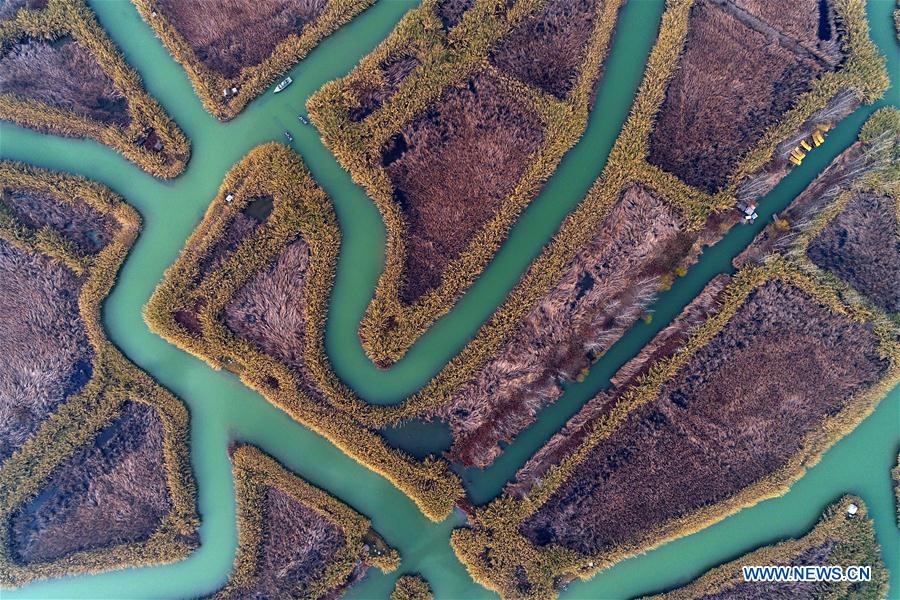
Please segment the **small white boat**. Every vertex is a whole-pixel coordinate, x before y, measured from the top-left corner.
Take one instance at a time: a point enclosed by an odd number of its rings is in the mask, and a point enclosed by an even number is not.
[[[291,133],[287,131],[283,131],[284,135],[290,143],[294,139]]]
[[[298,119],[302,124],[307,125],[309,124],[309,120],[301,114],[302,115],[298,115]]]
[[[279,83],[274,89],[274,93],[278,93],[282,91],[292,83],[292,77],[287,77]]]

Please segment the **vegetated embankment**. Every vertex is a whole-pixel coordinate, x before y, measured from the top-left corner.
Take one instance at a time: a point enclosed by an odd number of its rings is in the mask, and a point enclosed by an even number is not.
[[[451,457],[467,465],[486,467],[501,453],[501,443],[510,441],[535,418],[536,413],[559,396],[564,383],[584,377],[588,368],[641,315],[657,291],[666,289],[695,262],[704,247],[716,242],[745,217],[739,206],[751,205],[787,173],[792,140],[825,123],[834,123],[863,101],[874,101],[884,90],[887,80],[884,63],[868,36],[863,2],[842,1],[829,4],[829,17],[835,24],[833,38],[810,46],[789,32],[808,23],[793,12],[770,25],[735,5],[704,1],[669,3],[631,114],[611,153],[607,166],[589,193],[506,300],[463,351],[421,391],[400,405],[380,412],[378,417],[392,422],[413,418],[440,418],[448,421],[455,436]],[[685,135],[694,135],[701,120],[710,149],[733,143],[734,131],[726,122],[713,128],[707,113],[714,113],[720,89],[683,79],[706,59],[703,54],[722,53],[721,61],[738,63],[739,68],[729,67],[729,86],[753,88],[755,113],[766,117],[738,126],[745,138],[726,161],[712,160],[703,169],[723,182],[713,194],[679,179],[672,161],[669,173],[653,163],[654,143],[659,148],[680,122]],[[754,53],[776,51],[813,66],[775,76]],[[744,34],[731,36],[726,45],[712,43],[722,21]],[[679,101],[686,93],[700,94],[689,103]],[[732,101],[738,108],[751,101],[736,96]],[[798,19],[789,29],[783,24],[788,17]],[[748,44],[740,53],[732,46],[737,42]],[[694,164],[698,157],[682,158],[686,165]]]
[[[322,434],[354,459],[381,474],[416,501],[425,514],[436,521],[446,517],[462,493],[461,484],[444,460],[431,458],[421,461],[390,447],[376,429],[368,424],[370,407],[336,379],[323,348],[328,297],[332,286],[340,243],[340,232],[329,199],[309,175],[298,156],[280,144],[267,144],[254,149],[230,171],[202,221],[145,308],[145,318],[154,331],[217,368],[227,368],[299,422]]]
[[[472,528],[455,531],[453,545],[476,579],[508,596],[552,596],[555,585],[573,577],[585,578],[623,559],[702,528],[762,499],[781,494],[835,442],[861,422],[900,378],[900,348],[897,322],[846,284],[815,267],[806,256],[807,235],[794,235],[777,244],[771,237],[791,227],[778,222],[758,237],[737,263],[742,266],[734,277],[720,275],[666,328],[612,378],[612,388],[597,395],[523,467],[501,497],[472,515]],[[832,203],[846,195],[828,191],[842,185],[848,194],[865,189],[896,189],[896,111],[878,111],[863,129],[859,143],[849,149],[797,199],[804,210],[820,205],[822,215],[833,214]]]
[[[183,405],[122,356],[106,337],[100,322],[100,307],[139,229],[139,215],[105,187],[76,178],[2,161],[0,165],[0,298],[0,343],[7,353],[0,371],[0,431],[3,435],[0,461],[0,586],[17,587],[33,580],[183,560],[198,544],[195,492],[188,451],[188,413]]]
[[[762,600],[775,597],[806,598],[886,598],[888,590],[888,571],[881,557],[873,525],[862,500],[854,496],[845,496],[826,508],[820,520],[812,530],[801,538],[788,540],[758,549],[713,569],[684,587],[645,599],[648,600],[709,600],[729,598],[744,600]],[[836,567],[862,566],[871,568],[871,580],[857,582],[843,581],[815,582],[811,581],[751,582],[744,580],[742,568],[747,566]]]
[[[209,112],[223,121],[231,120],[251,101],[264,92],[279,77],[303,58],[324,39],[371,5],[375,0],[232,0],[212,2],[184,2],[173,0],[133,0],[134,4],[171,54],[185,69],[197,94]]]
[[[397,361],[433,322],[448,311],[493,257],[519,213],[533,200],[562,157],[583,134],[622,0],[518,0],[513,2],[428,0],[405,16],[392,33],[349,76],[326,85],[308,101],[309,112],[329,148],[378,206],[388,230],[386,266],[359,330],[362,346],[375,363],[384,368]]]
[[[230,450],[234,473],[237,507],[238,548],[232,573],[226,586],[215,594],[214,598],[336,598],[363,577],[368,568],[375,566],[385,572],[393,571],[399,565],[400,557],[371,527],[369,520],[335,498],[294,475],[275,460],[252,446],[240,445]]]
[[[144,89],[138,74],[130,67],[83,0],[48,0],[42,3],[20,3],[3,12],[0,22],[0,118],[31,128],[65,136],[91,138],[110,146],[154,176],[170,178],[182,173],[190,154],[189,141],[159,105]]]

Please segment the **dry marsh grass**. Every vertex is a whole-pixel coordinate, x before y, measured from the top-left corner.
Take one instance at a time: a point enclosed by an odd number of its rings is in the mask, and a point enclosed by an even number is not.
[[[232,573],[227,585],[213,597],[219,598],[276,597],[319,598],[338,597],[370,567],[375,566],[384,572],[394,571],[401,559],[371,528],[370,522],[351,508],[290,472],[272,458],[251,446],[238,446],[231,451],[236,491],[238,518],[238,549]]]
[[[585,431],[579,443],[553,464],[519,473],[536,479],[521,497],[507,493],[473,515],[472,528],[454,531],[452,543],[476,580],[510,597],[541,597],[554,595],[553,581],[588,577],[616,562],[702,528],[763,499],[781,494],[838,439],[854,428],[900,378],[895,326],[861,304],[845,305],[827,281],[813,279],[782,260],[772,260],[764,267],[745,268],[719,295],[719,311],[695,326],[688,339],[658,358],[601,410],[594,408],[593,422],[574,417]],[[758,295],[776,293],[778,302],[764,302]],[[715,380],[729,375],[726,392]],[[727,359],[722,374],[712,367]],[[795,366],[806,375],[794,377]],[[760,326],[770,334],[756,335]]]
[[[30,229],[39,230],[46,227],[52,229],[61,237],[71,241],[76,249],[83,254],[95,254],[106,246],[118,231],[118,223],[95,210],[87,203],[75,197],[72,202],[62,203],[47,194],[42,194],[32,189],[5,189],[0,192],[0,210],[6,209],[14,215],[15,219]]]
[[[126,99],[90,53],[71,38],[62,38],[50,43],[39,40],[29,39],[13,47],[0,58],[0,89],[25,99],[43,102],[58,109],[69,110],[82,117],[95,120],[106,125],[113,124],[126,127],[131,117],[128,113]]]
[[[817,266],[834,274],[871,299],[877,306],[890,313],[900,313],[900,224],[898,220],[898,200],[885,195],[870,193],[857,193],[811,242],[807,248],[807,256]]]
[[[405,126],[398,135],[391,139],[382,159],[394,189],[393,194],[406,223],[406,247],[400,296],[403,303],[412,304],[424,294],[438,287],[446,267],[470,245],[474,236],[496,213],[501,203],[513,190],[544,137],[537,115],[530,112],[495,77],[479,72],[463,86],[449,90],[425,115]]]
[[[433,600],[433,595],[431,589],[427,581],[418,574],[402,575],[397,581],[389,599],[392,600]]]
[[[0,238],[0,278],[3,282],[0,292],[0,344],[4,349],[4,360],[0,372],[0,464],[4,461],[27,440],[47,417],[70,396],[78,393],[91,376],[93,352],[78,311],[78,295],[81,285],[77,277],[63,265],[41,255],[24,252]]]
[[[235,117],[251,101],[261,94],[296,63],[301,60],[324,39],[372,4],[374,0],[231,0],[220,2],[178,2],[171,0],[132,0],[144,19],[153,29],[171,54],[185,69],[197,94],[208,111],[220,120],[226,121]],[[237,93],[230,93],[231,87],[237,87]]]
[[[377,430],[372,408],[336,379],[323,348],[325,319],[340,243],[340,232],[328,197],[315,183],[296,154],[280,144],[266,144],[253,150],[229,172],[201,224],[188,241],[178,261],[168,271],[145,309],[145,318],[153,330],[217,368],[227,368],[239,374],[243,381],[303,424],[322,434],[354,459],[386,477],[416,502],[429,519],[440,520],[446,516],[463,493],[460,482],[444,460],[418,460],[389,446]],[[219,248],[234,219],[242,217],[253,198],[272,197],[272,212],[209,272],[202,272],[205,256]],[[188,327],[182,325],[184,311],[193,315]],[[226,193],[235,195],[231,204],[225,202]]]
[[[520,80],[560,99],[564,99],[576,84],[578,75],[593,29],[598,6],[602,6],[604,0],[550,0],[543,8],[522,21],[500,40],[491,53],[490,60],[500,70]]]
[[[96,437],[57,467],[44,484],[40,496],[18,507],[10,517],[11,553],[15,561],[23,565],[59,560],[75,553],[147,541],[160,526],[165,516],[172,508],[166,485],[163,457],[164,432],[161,422],[150,406],[126,401],[118,418],[97,433]]]
[[[64,368],[72,342],[87,346],[84,359],[63,375],[72,389],[25,435],[0,468],[0,587],[16,587],[35,580],[175,561],[184,558],[198,545],[194,487],[188,452],[188,413],[182,404],[121,355],[106,337],[100,322],[100,306],[138,232],[139,215],[108,189],[79,178],[0,161],[0,177],[7,192],[41,198],[29,214],[45,223],[38,231],[18,220],[10,209],[0,213],[0,244],[4,255],[26,256],[37,271],[29,279],[30,292],[22,289],[20,300],[35,299],[4,332],[40,351],[38,356],[20,356],[21,366]],[[114,224],[103,247],[89,257],[76,252],[67,228],[52,229],[59,215],[81,215],[86,209],[90,215]],[[20,390],[17,399],[22,410],[47,411],[45,392],[33,387]],[[32,273],[20,260],[2,290],[9,294],[16,292],[16,278]],[[49,282],[44,301],[37,302],[35,280]],[[54,344],[63,343],[64,349],[57,353],[44,335],[55,334]],[[48,208],[47,202],[72,205],[55,211]],[[53,323],[60,310],[65,314],[64,322]],[[72,272],[54,284],[55,274]],[[44,308],[40,315],[27,312]]]
[[[558,233],[471,342],[422,390],[395,407],[372,409],[373,417],[380,423],[396,423],[406,419],[433,415],[452,402],[455,394],[476,379],[481,369],[496,358],[524,318],[560,282],[575,255],[591,242],[592,236],[626,187],[636,183],[652,191],[681,216],[683,230],[654,264],[662,288],[694,262],[704,246],[713,244],[742,219],[735,207],[739,191],[744,199],[755,200],[787,173],[785,158],[775,153],[783,140],[815,126],[823,114],[845,115],[846,96],[872,102],[884,89],[886,82],[883,60],[868,37],[864,5],[856,0],[842,0],[832,5],[844,27],[841,34],[847,58],[840,69],[815,81],[811,90],[801,96],[779,122],[766,130],[755,147],[746,154],[729,176],[729,184],[713,196],[693,188],[646,162],[654,119],[664,101],[667,84],[677,70],[678,58],[688,36],[692,0],[670,2],[663,16],[659,37],[650,55],[647,68],[630,115],[612,151],[606,168],[577,209],[566,218]],[[540,373],[522,373],[512,364],[499,365],[527,383],[541,378]],[[534,406],[549,390],[538,381],[524,406]],[[465,407],[454,417],[462,423],[468,415]],[[479,450],[491,452],[492,443],[489,439]],[[747,185],[762,176],[763,185]],[[475,421],[486,412],[478,409]],[[543,363],[534,369],[549,367]],[[503,418],[497,424],[505,428]]]
[[[765,131],[778,122],[824,70],[819,64],[773,42],[770,37],[745,25],[721,6],[700,1],[692,8],[685,47],[678,61],[678,69],[668,84],[665,97],[650,138],[648,162],[678,176],[685,183],[712,194],[728,183],[728,178],[743,155],[760,140]]]
[[[160,13],[182,34],[201,62],[215,72],[232,79],[238,76],[243,69],[256,66],[265,61],[283,41],[313,24],[328,4],[328,0],[258,0],[252,3],[245,0],[225,0],[218,2],[185,3],[172,0],[159,0]]]
[[[773,243],[771,226],[750,245],[757,250],[735,262],[741,268],[733,278],[716,278],[676,319],[612,378],[613,389],[594,398],[518,472],[516,479],[497,500],[473,513],[470,529],[456,530],[451,541],[476,580],[508,596],[540,597],[554,595],[554,582],[587,577],[624,559],[707,526],[740,509],[783,492],[835,442],[856,427],[900,379],[900,348],[896,321],[842,281],[814,266],[806,256],[806,245],[849,203],[852,190],[896,190],[896,169],[892,168],[900,117],[894,108],[876,112],[863,128],[859,143],[849,149],[798,198],[798,210],[784,213],[800,219],[781,228],[795,233]],[[813,205],[819,211],[811,222],[801,216]],[[669,474],[678,472],[677,486],[663,483]],[[778,252],[758,257],[760,247]]]
[[[559,545],[586,556],[601,554],[640,538],[673,518],[717,504],[785,466],[801,448],[803,438],[816,432],[826,417],[841,411],[849,397],[870,387],[884,376],[889,362],[879,356],[877,338],[871,329],[819,307],[816,301],[797,288],[774,279],[754,290],[724,327],[662,386],[656,397],[632,411],[622,423],[590,451],[542,507],[519,527],[523,535],[538,546]]]
[[[583,134],[593,95],[621,4],[619,0],[573,5],[546,0],[443,2],[429,0],[403,18],[393,32],[345,78],[326,85],[307,102],[310,114],[333,153],[378,206],[388,229],[387,265],[359,330],[364,349],[377,365],[386,367],[402,357],[415,340],[460,297],[493,256],[518,214],[530,203],[565,153]],[[565,60],[565,72],[551,84],[562,97],[546,92],[549,63]],[[477,121],[489,126],[472,128],[476,112],[485,112]],[[530,33],[542,28],[548,33],[531,40]],[[491,66],[491,53],[501,47],[502,51]]]
[[[155,100],[147,94],[137,73],[128,66],[118,49],[100,26],[93,13],[83,0],[47,0],[46,6],[32,10],[22,6],[0,22],[0,88],[0,118],[28,127],[64,136],[91,138],[110,146],[156,177],[171,178],[182,172],[191,153],[188,140]]]
[[[659,286],[657,264],[667,253],[681,232],[680,216],[650,191],[637,185],[627,187],[595,232],[590,243],[580,249],[557,284],[534,305],[494,357],[478,370],[474,378],[455,393],[451,401],[440,407],[438,414],[449,422],[455,440],[450,457],[468,466],[487,467],[501,451],[498,441],[509,441],[534,420],[537,412],[562,394],[562,383],[575,380],[633,324],[652,300]]]

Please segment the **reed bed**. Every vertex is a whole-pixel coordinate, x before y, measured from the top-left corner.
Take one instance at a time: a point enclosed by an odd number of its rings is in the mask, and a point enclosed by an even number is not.
[[[111,147],[152,175],[163,178],[173,178],[183,171],[190,155],[189,141],[156,101],[144,90],[140,77],[126,62],[120,52],[99,24],[94,14],[82,0],[48,0],[46,8],[33,10],[22,8],[11,18],[0,22],[1,62],[9,63],[3,70],[11,78],[16,72],[33,67],[44,70],[62,68],[52,60],[52,51],[36,54],[33,49],[24,57],[18,55],[22,48],[36,43],[72,41],[79,49],[81,58],[68,66],[77,65],[90,69],[90,73],[77,73],[77,80],[66,73],[62,79],[70,78],[75,90],[43,89],[36,83],[38,95],[34,97],[17,95],[15,86],[9,85],[0,96],[0,118],[28,127],[64,136],[90,138]],[[101,78],[101,90],[97,91],[110,104],[124,104],[125,115],[121,114],[121,108],[103,113],[87,113],[77,109],[93,75]],[[109,78],[104,86],[102,77]],[[25,73],[20,73],[23,82]]]
[[[315,183],[296,154],[280,144],[266,144],[253,150],[229,172],[209,210],[145,308],[145,318],[153,331],[218,368],[227,368],[239,374],[242,380],[304,425],[326,437],[354,459],[384,476],[415,501],[426,516],[437,521],[449,514],[455,501],[463,495],[461,484],[443,459],[418,460],[389,446],[373,424],[370,407],[337,379],[324,352],[325,317],[340,245],[340,232],[328,197]],[[273,212],[209,273],[201,274],[204,257],[215,248],[233,220],[245,210],[251,198],[272,196]],[[259,329],[259,313],[273,309],[283,326]],[[194,311],[198,331],[187,330],[174,316],[181,311]],[[276,307],[266,296],[273,294],[282,299]],[[283,266],[296,271],[288,278]]]
[[[359,330],[363,347],[376,364],[386,367],[398,360],[427,328],[449,309],[487,265],[520,212],[532,201],[563,155],[581,137],[621,2],[578,3],[578,18],[564,19],[574,5],[556,0],[520,0],[512,4],[489,0],[449,5],[428,0],[401,20],[394,32],[343,79],[328,84],[308,101],[309,112],[328,147],[377,205],[387,226],[387,264]],[[452,126],[454,117],[442,114],[468,90],[476,91],[485,75],[496,79],[517,102],[503,102],[529,116],[525,129],[484,136],[480,153],[491,160],[480,165],[460,150],[478,147],[479,138],[465,141],[464,128]],[[420,179],[427,183],[426,172],[439,172],[452,180],[453,191],[445,201],[422,202]],[[483,191],[479,186],[492,164],[506,164],[503,189]],[[443,135],[424,136],[411,146],[410,138],[423,127],[450,134],[448,146],[434,145]],[[575,67],[549,72],[544,59],[563,57]],[[473,216],[472,198],[491,197],[492,208]],[[466,221],[464,237],[446,224]],[[510,156],[520,146],[528,156]],[[396,154],[411,164],[393,164]],[[417,181],[405,181],[399,169]],[[561,76],[550,86],[548,77]],[[565,32],[554,33],[565,22]]]
[[[243,0],[190,4],[161,0],[132,0],[142,17],[152,28],[170,53],[185,69],[199,98],[208,112],[224,122],[232,119],[251,101],[266,91],[270,85],[304,57],[323,40],[371,5],[375,0],[305,0],[290,6],[278,1],[250,2]],[[240,21],[233,20],[239,15]]]
[[[842,24],[842,44],[847,57],[838,71],[827,73],[813,83],[811,90],[799,96],[779,122],[766,130],[755,147],[748,151],[728,177],[729,184],[713,195],[692,187],[647,162],[654,121],[664,101],[669,80],[677,70],[679,57],[687,38],[694,1],[671,0],[663,16],[659,37],[649,57],[646,72],[625,125],[611,153],[605,170],[576,210],[566,218],[556,236],[532,265],[512,292],[466,347],[420,391],[396,407],[372,407],[369,411],[373,423],[392,424],[411,418],[436,416],[462,387],[474,381],[482,369],[501,352],[531,309],[563,278],[579,250],[587,246],[628,185],[639,184],[665,200],[679,215],[690,247],[673,247],[668,253],[670,273],[660,276],[661,288],[691,266],[704,246],[714,243],[743,218],[735,206],[740,191],[744,189],[744,200],[754,201],[774,186],[788,171],[786,159],[775,154],[782,140],[814,129],[824,113],[837,117],[848,114],[846,107],[835,111],[834,106],[845,106],[848,93],[859,101],[872,102],[884,91],[887,82],[884,61],[869,38],[863,3],[856,0],[840,0],[834,3],[835,16]],[[389,37],[381,54],[373,53],[371,60],[378,62],[390,53]],[[752,195],[746,197],[747,181],[758,180]],[[410,29],[415,22],[410,19],[404,25]]]
[[[311,485],[253,446],[241,445],[231,450],[237,500],[238,548],[231,577],[225,587],[215,594],[215,598],[244,598],[249,596],[321,598],[341,595],[371,565],[386,573],[395,570],[401,561],[398,553],[387,545],[372,529],[369,520],[327,493]]]
[[[719,596],[758,598],[765,597],[764,584],[744,582],[740,567],[750,565],[824,565],[839,566],[860,565],[872,567],[872,580],[856,584],[845,582],[829,583],[824,585],[808,582],[778,583],[778,594],[787,594],[793,597],[850,597],[878,599],[887,597],[889,575],[881,556],[872,521],[868,516],[867,508],[860,498],[848,495],[841,498],[826,508],[820,520],[812,530],[801,538],[788,540],[758,549],[711,570],[686,586],[661,594],[649,597],[644,600],[688,600]],[[857,506],[857,512],[851,516],[847,511],[851,504]]]
[[[433,596],[431,589],[427,581],[418,574],[408,574],[400,577],[397,581],[395,587],[390,596],[390,600],[432,600]]]
[[[118,224],[114,236],[101,251],[89,256],[65,256],[66,247],[58,245],[48,248],[45,238],[7,216],[0,226],[0,238],[23,251],[42,254],[65,265],[81,265],[77,307],[92,351],[91,376],[78,393],[59,405],[0,467],[0,519],[4,524],[0,546],[0,587],[17,587],[35,580],[177,561],[184,558],[198,546],[197,529],[199,524],[195,506],[195,490],[188,449],[189,414],[182,403],[127,360],[106,337],[100,321],[100,305],[112,286],[119,268],[136,237],[140,224],[137,213],[109,189],[74,176],[62,175],[10,162],[0,162],[0,178],[7,189],[28,189],[52,197],[60,203],[83,201],[98,213]],[[76,454],[90,448],[101,431],[112,425],[131,404],[145,404],[160,422],[162,455],[158,460],[164,472],[167,511],[149,537],[76,551],[53,560],[22,564],[12,553],[10,519],[44,490],[51,480],[75,476],[73,471],[60,469]],[[134,492],[125,481],[115,479],[90,483],[126,494]],[[114,506],[100,505],[97,510],[113,510]],[[120,533],[110,539],[121,540]]]
[[[554,582],[578,577],[585,579],[622,560],[704,528],[747,506],[784,493],[828,448],[870,414],[887,391],[900,380],[900,346],[895,342],[896,328],[862,305],[846,305],[823,280],[814,280],[783,261],[770,261],[766,266],[749,268],[739,273],[720,296],[721,310],[698,326],[687,341],[648,367],[608,408],[587,424],[581,443],[557,463],[537,473],[535,482],[522,498],[505,494],[472,516],[472,528],[456,530],[450,542],[476,580],[508,597],[550,597],[555,595]],[[529,527],[564,486],[576,485],[576,473],[588,467],[592,449],[608,443],[633,415],[644,415],[664,386],[734,318],[748,297],[767,282],[777,280],[795,286],[838,315],[854,323],[865,323],[877,335],[879,359],[889,364],[876,383],[867,384],[842,401],[839,409],[800,439],[797,451],[744,486],[720,499],[664,521],[650,529],[613,538],[612,543],[594,547],[557,541]],[[592,462],[595,469],[615,468],[615,463]],[[628,463],[628,454],[621,453],[616,460]],[[581,524],[585,532],[592,531],[590,522]]]
[[[711,525],[738,510],[782,493],[822,456],[825,451],[872,412],[886,392],[900,381],[900,348],[897,322],[847,285],[813,266],[803,249],[817,229],[808,223],[797,223],[800,233],[790,238],[790,244],[758,261],[737,261],[741,268],[726,287],[719,279],[711,281],[706,291],[631,362],[612,378],[617,392],[596,397],[517,474],[517,479],[502,496],[472,516],[472,528],[454,531],[451,543],[476,580],[508,597],[546,597],[555,595],[554,583],[577,577],[585,579],[619,561]],[[771,282],[781,282],[797,289],[849,324],[863,325],[875,338],[875,343],[860,341],[861,347],[872,349],[886,366],[877,376],[864,378],[856,390],[816,428],[811,428],[788,459],[732,494],[664,522],[649,531],[609,537],[608,543],[594,547],[576,541],[592,537],[590,524],[582,523],[568,542],[558,540],[553,528],[565,526],[558,518],[550,528],[546,513],[534,520],[552,501],[558,502],[563,486],[586,485],[581,469],[615,469],[615,464],[631,460],[624,446],[613,463],[601,463],[590,451],[609,442],[633,415],[645,415],[648,427],[664,425],[665,416],[654,417],[649,402],[665,390],[673,391],[671,381],[737,317],[748,299]],[[859,143],[870,148],[851,147],[839,160],[838,172],[826,171],[809,188],[832,202],[821,209],[816,223],[820,228],[839,212],[843,193],[829,193],[834,185],[860,189],[875,185],[882,189],[896,188],[889,163],[895,147],[881,143],[884,138],[896,140],[896,110],[878,111],[863,128]],[[762,232],[754,244],[760,243],[772,232]],[[748,377],[759,365],[746,364]],[[776,372],[762,365],[760,373]],[[711,356],[703,361],[711,367]]]

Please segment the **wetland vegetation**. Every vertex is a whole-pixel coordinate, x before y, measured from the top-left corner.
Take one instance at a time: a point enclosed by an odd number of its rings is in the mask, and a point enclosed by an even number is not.
[[[9,354],[0,378],[0,412],[3,416],[3,443],[0,455],[0,584],[18,586],[37,579],[180,560],[198,546],[194,485],[187,448],[188,413],[182,404],[128,361],[107,339],[99,320],[100,305],[112,285],[122,260],[136,238],[140,220],[136,212],[105,187],[74,177],[0,161],[0,270],[4,281],[0,341]]]
[[[519,472],[501,497],[471,515],[472,528],[455,531],[453,545],[476,579],[507,596],[545,596],[570,578],[589,576],[625,558],[714,523],[737,510],[783,492],[833,444],[853,429],[900,379],[900,349],[896,322],[812,265],[803,250],[810,235],[785,236],[790,243],[773,244],[771,237],[791,228],[776,222],[749,247],[755,262],[739,256],[739,273],[719,276],[668,326],[613,376],[610,389],[595,396]],[[844,153],[865,158],[852,162],[844,155],[797,199],[806,210],[822,195],[834,202],[852,192],[835,193],[834,186],[896,190],[897,110],[886,109],[872,117],[858,144]],[[896,251],[890,237],[880,241],[888,253]],[[781,251],[760,255],[759,247]],[[823,206],[821,214],[834,216]]]
[[[374,566],[385,572],[395,570],[401,559],[371,527],[369,520],[335,498],[299,478],[270,457],[252,446],[238,445],[229,450],[233,465],[237,500],[239,545],[232,574],[227,585],[213,597],[222,599],[291,597],[300,598],[338,598],[364,575],[367,569]]]
[[[445,518],[462,494],[461,486],[445,461],[428,458],[420,461],[390,446],[366,419],[369,407],[335,378],[323,349],[324,320],[341,238],[329,199],[309,175],[298,156],[280,144],[266,144],[251,151],[227,176],[204,218],[144,310],[151,329],[218,368],[226,368],[300,422],[322,434],[359,462],[382,474],[415,500],[425,514],[436,521]],[[250,214],[262,197],[272,204],[271,212],[260,222]]]
[[[434,522],[460,507],[469,515],[469,527],[454,531],[451,545],[476,581],[508,597],[550,597],[575,578],[586,579],[626,558],[697,531],[767,497],[780,495],[869,413],[900,378],[897,311],[889,280],[897,277],[898,237],[897,110],[878,111],[853,144],[737,257],[738,273],[718,275],[587,403],[520,468],[501,496],[483,508],[472,506],[450,464],[492,468],[508,447],[643,319],[649,326],[654,302],[743,218],[742,206],[756,202],[788,173],[790,149],[825,123],[831,128],[887,87],[884,65],[869,38],[861,1],[807,2],[780,11],[756,0],[670,0],[633,109],[601,175],[511,293],[462,351],[420,391],[397,405],[374,405],[339,379],[325,350],[326,324],[343,236],[316,156],[307,169],[297,154],[277,143],[258,144],[227,173],[201,221],[144,310],[151,330],[215,368],[229,371],[279,409],[400,489]],[[359,330],[364,349],[382,367],[391,366],[465,292],[499,249],[514,222],[585,129],[622,3],[609,0],[427,0],[349,75],[325,86],[310,102],[310,112],[339,161],[373,198],[387,226],[387,264]],[[111,345],[100,324],[100,306],[140,228],[137,214],[103,186],[17,164],[0,162],[0,268],[9,284],[0,289],[0,340],[13,351],[8,371],[1,370],[0,519],[0,584],[15,587],[42,578],[167,562],[185,557],[199,545],[193,483],[187,449],[188,411]],[[217,597],[336,596],[371,589],[370,565],[393,571],[401,558],[342,497],[363,508],[371,499],[320,473],[307,481],[305,459],[284,465],[252,446],[229,445],[237,502],[238,551],[228,583],[215,587]],[[258,20],[232,17],[249,7],[241,0],[189,10],[168,0],[134,0],[141,14],[186,71],[209,113],[229,120],[283,71],[371,2],[262,2]],[[92,75],[71,83],[72,112],[118,128],[135,122],[113,77],[72,36],[49,42],[28,40],[8,64],[13,74],[38,58],[60,73],[79,69]],[[809,541],[798,560],[879,560],[863,504],[859,520],[839,523],[833,508],[811,535],[763,556],[782,557]],[[453,441],[445,455],[409,454],[390,444],[384,430],[414,419],[447,422]],[[41,10],[75,5],[72,0],[0,3],[0,21],[29,24]],[[431,598],[431,585],[417,574],[397,578],[392,598]],[[422,571],[442,589],[444,575],[416,556],[404,556],[404,570]],[[725,588],[720,570],[700,581],[713,596]],[[871,595],[883,595],[887,573],[878,562]],[[388,518],[384,538],[402,537]],[[56,101],[51,89],[33,89],[44,100]],[[753,111],[733,111],[745,96]],[[443,531],[462,522],[457,510]],[[223,393],[221,412],[235,410]]]
[[[371,5],[374,0],[302,0],[295,2],[284,0],[230,0],[219,2],[180,2],[172,0],[134,0],[138,10],[173,56],[187,71],[196,92],[209,112],[221,120],[228,120],[236,116],[248,103],[261,94],[294,64],[303,58],[326,37]]]
[[[145,91],[138,75],[125,61],[120,52],[99,25],[91,9],[81,0],[48,0],[44,2],[23,2],[14,0],[4,3],[0,29],[0,118],[40,130],[73,137],[89,137],[112,147],[153,175],[167,178],[176,176],[184,169],[190,154],[189,142],[180,129]]]
[[[435,320],[447,312],[489,262],[520,212],[532,201],[564,155],[582,136],[621,4],[618,0],[573,3],[561,0],[524,0],[506,4],[493,0],[469,2],[427,1],[404,18],[392,34],[347,77],[327,85],[308,101],[309,111],[327,146],[378,206],[387,227],[387,264],[359,330],[363,348],[377,365],[387,367],[399,360]]]

